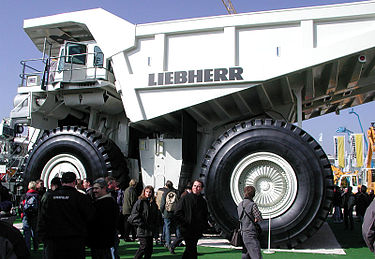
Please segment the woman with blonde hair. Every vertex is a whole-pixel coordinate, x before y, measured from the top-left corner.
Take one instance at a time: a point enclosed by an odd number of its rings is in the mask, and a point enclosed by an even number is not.
[[[146,186],[143,190],[137,201],[134,205],[131,214],[128,219],[129,223],[137,227],[137,236],[139,240],[140,244],[139,248],[135,254],[134,259],[143,258],[147,259],[151,257],[153,250],[153,231],[158,227],[159,217],[160,214],[154,198],[154,188],[151,186]]]

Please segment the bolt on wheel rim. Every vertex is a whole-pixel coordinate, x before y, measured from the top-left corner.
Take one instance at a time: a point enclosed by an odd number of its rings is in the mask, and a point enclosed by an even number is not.
[[[246,157],[239,162],[233,171],[230,182],[230,186],[231,194],[236,204],[242,201],[244,196],[243,191],[244,187],[250,185],[255,186],[256,192],[254,199],[262,213],[267,216],[276,217],[280,215],[290,208],[296,196],[297,190],[297,181],[295,173],[293,169],[287,161],[280,156],[269,152],[257,152]]]

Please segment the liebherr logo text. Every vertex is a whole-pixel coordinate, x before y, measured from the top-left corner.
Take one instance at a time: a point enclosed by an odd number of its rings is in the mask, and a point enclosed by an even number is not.
[[[148,86],[165,85],[170,85],[177,84],[211,82],[230,81],[243,80],[242,74],[244,69],[241,67],[232,67],[230,68],[224,68],[206,69],[196,70],[182,71],[168,72],[149,74]]]

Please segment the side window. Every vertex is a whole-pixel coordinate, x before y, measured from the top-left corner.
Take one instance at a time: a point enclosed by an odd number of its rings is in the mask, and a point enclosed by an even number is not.
[[[86,45],[74,43],[67,43],[66,47],[67,51],[67,55],[66,62],[69,63],[84,65],[86,64],[86,57],[87,49]],[[79,54],[83,54],[84,55],[79,55]]]
[[[58,72],[60,72],[64,70],[64,64],[65,56],[64,58],[65,52],[63,48],[61,51],[60,58],[58,66]]]
[[[100,48],[101,47],[95,46],[94,49],[94,66],[97,67],[103,67],[104,61],[104,55]]]

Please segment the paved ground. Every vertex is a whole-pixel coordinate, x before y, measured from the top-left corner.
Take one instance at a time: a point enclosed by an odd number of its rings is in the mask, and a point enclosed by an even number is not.
[[[311,238],[301,245],[293,249],[270,249],[272,250],[282,252],[289,252],[298,253],[296,252],[305,253],[327,254],[340,255],[344,255],[346,254],[337,241],[331,229],[327,223],[324,223],[317,233]],[[199,241],[198,244],[202,246],[222,248],[242,249],[238,247],[234,247],[230,245],[228,240],[210,236],[207,236]],[[263,249],[266,253],[268,249]]]

